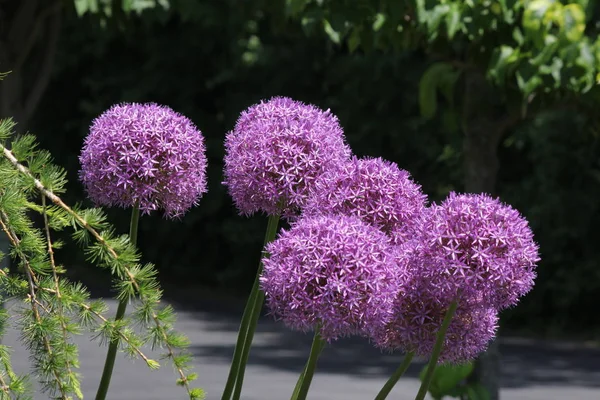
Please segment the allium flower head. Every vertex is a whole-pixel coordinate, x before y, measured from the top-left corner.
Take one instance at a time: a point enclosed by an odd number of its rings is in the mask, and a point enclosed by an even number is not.
[[[439,361],[441,363],[463,363],[472,360],[485,350],[491,340],[495,337],[498,325],[498,311],[492,308],[476,307],[465,306],[457,309],[447,331]],[[401,349],[405,352],[414,352],[418,357],[429,358],[431,354],[448,307],[442,307],[436,303],[424,303],[419,298],[405,299],[404,314],[398,314],[398,318],[391,324],[387,341],[383,347],[387,349]]]
[[[276,240],[266,247],[270,255],[263,260],[264,268],[260,281],[266,296],[267,304],[272,314],[293,329],[305,331],[320,327],[320,335],[327,340],[333,340],[341,336],[353,334],[368,334],[372,326],[384,324],[390,317],[399,279],[396,266],[396,250],[384,233],[354,217],[340,216],[305,217],[296,221],[288,231],[284,230]]]
[[[393,317],[390,322],[374,326],[371,331],[371,338],[376,346],[388,350],[400,349],[406,352],[413,352],[418,356],[426,358],[430,357],[440,328],[452,301],[431,282],[424,273],[421,244],[416,240],[411,240],[400,246],[398,254],[398,271],[404,271],[405,278],[399,290],[393,308]],[[495,335],[498,318],[496,309],[487,306],[479,299],[461,299],[446,334],[443,348],[439,362],[461,363],[471,360],[484,350]]]
[[[482,298],[490,307],[501,309],[515,305],[520,297],[525,294],[533,287],[536,265],[539,260],[538,247],[534,241],[532,232],[527,222],[516,210],[486,195],[465,194],[461,195],[452,193],[442,204],[433,206],[425,213],[420,226],[421,256],[416,259],[423,264],[419,267],[440,293],[445,293],[452,298],[461,293],[465,298]]]
[[[338,166],[325,172],[315,183],[312,194],[304,210],[305,214],[336,213],[355,216],[392,236],[398,245],[412,236],[413,227],[417,218],[424,208],[426,197],[422,192],[420,185],[414,182],[407,171],[401,169],[394,163],[378,158],[366,158],[360,159],[353,157],[351,161]]]
[[[224,182],[241,214],[249,215],[259,210],[271,215],[278,214],[293,216],[304,206],[310,188],[316,178],[324,171],[341,162],[346,162],[352,153],[345,142],[342,129],[337,119],[331,112],[284,97],[276,97],[268,101],[252,106],[241,114],[233,131],[228,134],[225,141],[226,152],[225,159]]]
[[[161,208],[167,217],[178,217],[198,202],[202,194],[207,191],[205,173],[207,165],[203,135],[189,119],[167,107],[154,104],[140,104],[133,103],[115,105],[94,120],[84,144],[80,157],[81,166],[80,177],[89,196],[96,204],[110,206],[131,207],[137,203],[144,214]]]

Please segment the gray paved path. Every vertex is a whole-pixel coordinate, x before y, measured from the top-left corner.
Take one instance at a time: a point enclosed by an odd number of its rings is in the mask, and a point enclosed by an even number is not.
[[[500,346],[503,354],[502,375],[502,400],[600,400],[600,349],[578,345],[551,343],[540,344],[525,340],[503,339]],[[324,350],[309,396],[309,400],[367,400],[372,399],[399,362],[399,356],[380,353],[361,340],[343,340]],[[288,400],[309,349],[311,336],[291,332],[265,317],[260,322],[247,372],[242,399],[248,400]],[[199,384],[208,392],[207,400],[218,400],[226,378],[238,326],[239,312],[208,307],[211,311],[180,310],[178,327],[190,337]],[[108,398],[116,400],[133,400],[186,399],[182,389],[175,386],[175,375],[167,362],[159,371],[149,371],[141,361],[130,361],[119,355]],[[89,341],[88,337],[79,337],[81,366],[84,393],[87,399],[93,399],[105,356],[105,348]],[[422,364],[412,366],[388,398],[392,400],[412,400],[418,388],[417,376]],[[9,329],[3,343],[14,346],[13,363],[17,372],[26,372],[28,367],[27,353],[18,343],[18,332]],[[116,308],[114,302],[110,302],[112,309]],[[42,394],[35,399],[45,399]]]

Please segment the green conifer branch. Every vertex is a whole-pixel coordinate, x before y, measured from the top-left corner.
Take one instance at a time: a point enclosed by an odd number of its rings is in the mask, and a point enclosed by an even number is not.
[[[27,257],[20,249],[21,240],[12,229],[9,228],[9,224],[8,217],[4,211],[0,211],[0,225],[2,229],[8,237],[22,261],[27,278],[29,291],[28,298],[30,302],[33,315],[36,323],[39,327],[43,326],[42,318],[38,306],[42,304],[37,300],[34,281],[35,274]],[[61,378],[62,372],[55,363],[50,368],[58,389],[61,395],[61,399],[68,400],[68,391]],[[41,335],[41,343],[45,350],[49,361],[51,362],[54,356],[54,352],[53,347],[47,335]],[[37,361],[41,364],[39,356],[44,353],[33,354]],[[53,315],[48,310],[47,315]]]
[[[49,259],[52,270],[52,276],[54,281],[56,293],[56,312],[59,319],[62,331],[63,340],[62,343],[65,347],[61,350],[67,355],[70,339],[66,322],[66,318],[63,307],[63,302],[60,287],[58,273],[54,257],[54,251],[50,231],[48,217],[46,210],[46,198],[41,196],[43,220]],[[76,395],[79,399],[83,399],[83,394],[81,390],[81,386],[79,380],[79,374],[73,372],[71,362],[67,356],[65,359],[65,366],[74,391]],[[75,354],[75,361],[77,358],[77,351]]]
[[[9,349],[7,345],[0,345],[0,362],[5,373],[10,380],[9,384],[4,376],[4,373],[0,373],[0,378],[2,378],[2,385],[3,389],[0,393],[0,400],[15,398],[21,400],[31,400],[33,397],[25,393],[28,388],[28,382],[26,378],[22,376],[20,377],[15,374],[12,368],[10,360]],[[1,319],[3,320],[2,323],[4,323],[8,317],[6,310],[3,310]],[[2,326],[1,331],[5,330]]]
[[[6,396],[10,399],[11,398],[11,394],[10,387],[6,382],[4,379],[3,374],[0,374],[0,389],[4,394]],[[0,397],[1,398],[5,396]]]
[[[167,350],[167,357],[171,359],[180,377],[177,384],[184,386],[191,400],[199,398],[193,394],[193,389],[189,387],[189,382],[195,378],[195,375],[189,376],[185,374],[184,369],[189,369],[189,362],[187,362],[188,357],[185,357],[185,354],[176,355],[173,349],[172,339],[168,336],[174,332],[168,332],[160,321],[155,313],[152,317],[156,327],[162,337],[164,345]],[[186,341],[183,345],[177,347],[187,347],[188,343],[187,338],[180,337],[178,339]],[[180,356],[184,355],[184,357]]]
[[[131,336],[128,335],[121,330],[117,329],[110,329],[117,335],[131,348],[132,352],[136,354],[152,369],[156,369],[160,366],[158,362],[150,358],[141,350],[141,346],[136,345],[131,339]],[[84,302],[76,302],[75,305],[80,308],[91,314],[101,322],[109,326],[114,325],[111,321],[95,309],[95,308]],[[57,294],[56,289],[39,286],[37,286],[37,289],[55,295]],[[6,276],[4,271],[0,270],[0,275]]]

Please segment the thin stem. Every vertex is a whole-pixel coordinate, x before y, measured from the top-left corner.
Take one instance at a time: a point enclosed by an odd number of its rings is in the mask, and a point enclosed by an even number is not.
[[[257,288],[254,298],[254,302],[249,320],[249,324],[246,333],[237,375],[236,384],[233,396],[233,400],[239,400],[240,398],[244,380],[245,370],[248,360],[251,346],[264,300],[264,294]]]
[[[257,292],[254,288],[258,281],[258,274],[255,281],[244,310],[239,330],[232,361],[226,385],[222,396],[222,400],[229,400],[231,397],[239,370],[240,362],[242,357],[243,349],[254,304],[256,300],[256,296]]]
[[[441,326],[437,334],[436,341],[433,348],[431,357],[429,361],[425,375],[415,400],[423,400],[427,393],[441,352],[443,347],[443,344],[447,330],[451,322],[457,308],[458,304],[457,300],[454,300],[450,305],[447,311]]]
[[[118,335],[114,335],[111,339],[109,346],[101,379],[96,396],[96,400],[105,400],[107,394],[111,379],[115,362],[120,337]],[[139,207],[136,203],[132,209],[129,238],[133,246],[136,246],[137,242],[137,237],[139,217]],[[122,320],[124,317],[128,301],[128,297],[123,297],[119,302],[115,318],[115,322]]]
[[[296,399],[299,393],[300,388],[304,379],[304,377],[306,373],[306,365],[305,365],[298,379],[294,389],[293,392],[291,399]]]
[[[260,291],[260,285],[259,278],[262,272],[262,260],[259,265],[251,291],[243,314],[237,341],[228,379],[222,398],[222,400],[230,400],[235,388],[234,399],[239,399],[241,393],[245,371],[245,367],[248,360],[250,348],[264,299],[264,295]],[[264,247],[275,238],[279,221],[279,215],[270,215],[268,221],[264,242]]]
[[[138,232],[139,219],[140,215],[139,205],[136,203],[133,207],[131,216],[130,225],[130,230],[129,235],[130,243],[135,247],[137,246]]]
[[[398,381],[409,367],[414,356],[414,352],[408,352],[405,356],[402,362],[395,372],[392,374],[386,383],[376,397],[375,400],[383,400],[387,398],[387,397]]]
[[[296,397],[292,397],[292,400],[305,400],[307,396],[312,380],[319,356],[325,345],[325,341],[320,337],[319,331],[320,330],[316,329],[311,348],[310,354],[305,369],[302,374],[302,382],[300,387],[296,395]]]

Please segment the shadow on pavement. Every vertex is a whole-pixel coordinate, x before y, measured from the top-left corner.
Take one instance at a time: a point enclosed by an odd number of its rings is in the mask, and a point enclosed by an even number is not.
[[[500,346],[502,357],[502,388],[516,388],[539,385],[555,385],[600,388],[600,349],[596,347],[587,348],[583,345],[525,339],[501,338]],[[303,367],[310,348],[312,337],[311,333],[305,334],[288,330],[282,323],[273,321],[269,316],[263,316],[260,320],[249,363],[269,368],[299,372]],[[365,376],[380,376],[384,379],[392,373],[401,361],[403,355],[383,353],[369,344],[364,338],[345,338],[335,342],[325,348],[319,361],[319,370],[323,373]],[[216,332],[227,332],[234,335],[238,328],[244,304],[226,305],[205,301],[194,304],[193,314],[206,322],[205,330]],[[191,350],[196,357],[209,359],[230,360],[233,350],[233,340],[230,344],[208,344],[194,346]],[[407,372],[406,376],[417,377],[424,362],[415,362]]]

